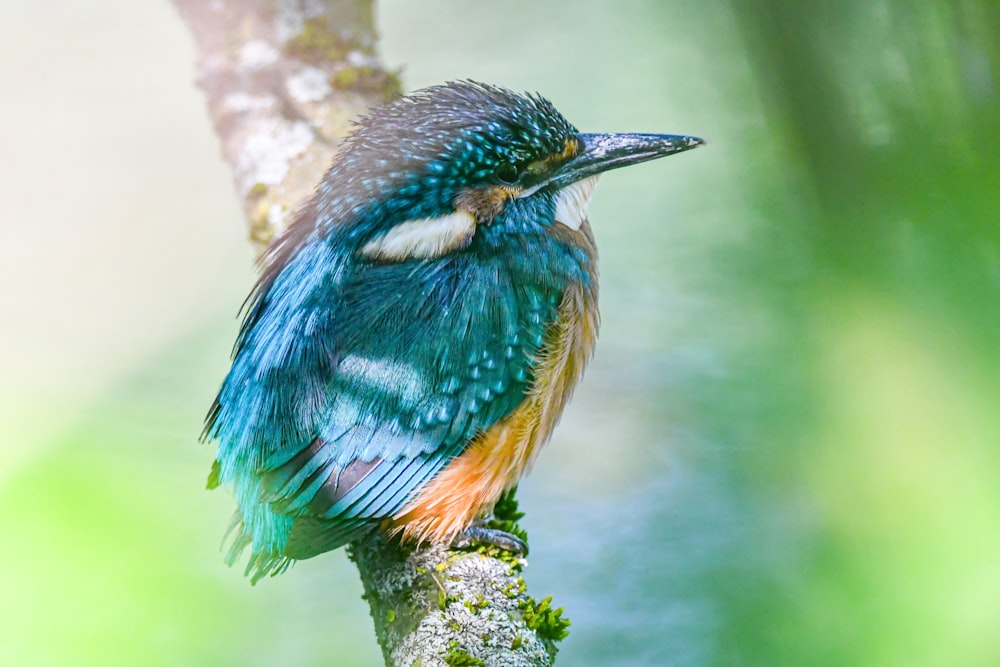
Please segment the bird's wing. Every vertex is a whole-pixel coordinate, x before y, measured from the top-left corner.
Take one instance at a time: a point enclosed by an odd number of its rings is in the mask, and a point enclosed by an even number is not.
[[[513,283],[501,263],[457,257],[449,261],[368,266],[363,273],[340,275],[335,285],[308,284],[290,265],[269,289],[245,331],[229,377],[224,384],[209,434],[219,439],[220,482],[233,481],[254,552],[275,548],[298,559],[338,546],[371,521],[392,515],[422,486],[462,451],[471,438],[514,410],[524,398],[546,326],[554,317],[560,295]],[[297,537],[292,522],[311,529]]]

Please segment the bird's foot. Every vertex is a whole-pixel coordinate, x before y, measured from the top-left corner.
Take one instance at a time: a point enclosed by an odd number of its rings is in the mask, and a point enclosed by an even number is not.
[[[480,525],[473,525],[468,527],[453,540],[452,547],[461,549],[480,545],[493,546],[515,554],[519,558],[527,556],[528,552],[528,545],[523,539],[509,532],[494,528],[490,528]]]

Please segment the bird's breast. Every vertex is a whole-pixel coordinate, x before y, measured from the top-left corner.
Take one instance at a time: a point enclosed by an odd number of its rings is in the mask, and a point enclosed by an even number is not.
[[[565,289],[555,320],[549,325],[535,361],[533,379],[523,400],[511,413],[475,436],[467,448],[436,477],[416,494],[393,518],[394,527],[410,539],[447,542],[473,522],[478,514],[491,509],[502,493],[514,486],[530,466],[542,446],[549,438],[594,349],[599,321],[596,284],[572,283]]]

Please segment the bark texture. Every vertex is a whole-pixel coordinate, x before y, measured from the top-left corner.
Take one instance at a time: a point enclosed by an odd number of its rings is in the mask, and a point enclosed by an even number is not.
[[[296,208],[310,196],[350,127],[350,121],[372,106],[400,94],[399,77],[382,66],[375,52],[376,41],[371,0],[173,0],[195,38],[198,54],[198,83],[205,92],[212,120],[247,216],[250,238],[260,250],[290,220]],[[351,546],[351,556],[359,569],[386,664],[391,667],[488,666],[546,666],[554,663],[556,641],[565,636],[567,623],[546,599],[538,602],[529,597],[519,573],[525,562],[494,547],[462,551],[433,545],[409,550],[375,535]]]
[[[278,229],[288,223],[297,206],[312,193],[353,120],[373,105],[399,94],[399,77],[383,68],[376,55],[372,8],[369,0],[174,0],[195,38],[198,51],[198,83],[207,96],[209,110],[249,221],[251,238],[261,250]]]
[[[538,602],[527,595],[525,583],[519,574],[524,563],[511,554],[483,547],[473,551],[450,550],[438,544],[410,551],[387,542],[378,534],[351,545],[351,556],[358,566],[387,666],[434,667],[449,665],[481,665],[511,667],[541,667],[553,664],[556,652],[555,643],[565,635],[565,623],[561,618],[561,610],[551,610],[548,599]]]

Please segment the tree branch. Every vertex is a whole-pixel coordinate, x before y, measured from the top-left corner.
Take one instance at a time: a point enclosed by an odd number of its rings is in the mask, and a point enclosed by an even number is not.
[[[376,56],[373,12],[370,0],[173,0],[197,40],[199,84],[206,94],[209,110],[249,222],[250,238],[261,250],[312,193],[354,118],[373,105],[400,94],[398,75],[385,69]],[[388,667],[432,667],[448,665],[545,666],[554,664],[555,642],[565,636],[568,624],[546,599],[538,603],[527,595],[520,571],[525,562],[494,547],[472,551],[449,550],[441,545],[407,549],[376,535],[352,545],[350,554],[361,574],[380,645]],[[511,528],[516,517],[516,505],[507,499],[504,527]]]
[[[350,556],[358,566],[387,666],[394,667],[481,665],[512,667],[546,667],[554,664],[557,642],[566,636],[569,623],[561,617],[562,609],[552,610],[550,598],[537,602],[527,594],[525,582],[519,574],[526,562],[515,555],[492,546],[479,546],[470,552],[433,544],[409,551],[377,534],[351,545]],[[497,504],[513,503],[511,497]]]
[[[375,40],[371,0],[174,0],[195,37],[199,53],[198,82],[206,94],[210,113],[250,224],[251,238],[261,250],[278,229],[287,224],[296,207],[310,195],[329,166],[331,155],[350,128],[350,121],[373,105],[400,94],[398,75],[384,69],[374,52]]]

